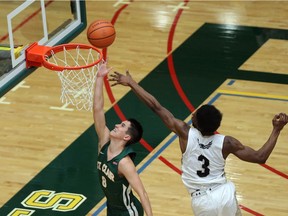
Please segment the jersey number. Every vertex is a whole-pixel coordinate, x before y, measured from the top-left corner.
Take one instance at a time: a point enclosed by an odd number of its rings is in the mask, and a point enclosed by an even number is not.
[[[210,171],[209,167],[208,169],[209,163],[209,161],[205,156],[201,155],[198,157],[199,162],[200,161],[202,161],[202,168],[203,168],[202,170],[198,170],[197,173],[198,176],[201,177],[205,177],[209,175]]]
[[[105,177],[103,175],[102,178],[102,185],[105,189],[107,186],[107,182]]]

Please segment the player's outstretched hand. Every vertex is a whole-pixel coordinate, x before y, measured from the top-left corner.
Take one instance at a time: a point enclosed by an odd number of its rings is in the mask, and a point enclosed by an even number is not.
[[[280,114],[276,114],[273,119],[272,122],[274,128],[280,130],[282,130],[284,126],[288,123],[288,118],[287,114],[283,113],[278,113]]]
[[[98,70],[97,77],[104,77],[110,72],[112,68],[110,67],[111,68],[107,68],[107,61],[102,61],[100,64],[100,66]]]
[[[110,85],[113,86],[114,86],[119,84],[124,86],[128,86],[133,80],[128,70],[126,71],[126,75],[124,75],[120,73],[115,71],[114,73],[110,75],[109,81],[115,82]]]

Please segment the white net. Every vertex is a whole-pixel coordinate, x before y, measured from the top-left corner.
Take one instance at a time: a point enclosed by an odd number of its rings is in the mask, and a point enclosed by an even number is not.
[[[61,94],[60,98],[63,104],[71,104],[79,110],[83,110],[92,111],[93,105],[94,85],[99,66],[100,66],[101,62],[100,63],[88,68],[84,68],[76,70],[66,69],[61,72],[57,72],[61,82]],[[53,53],[52,51],[50,57],[45,59],[50,63],[56,65],[68,67],[75,67],[88,65],[96,61],[99,57],[99,53],[92,49],[81,49],[78,47],[71,50],[67,50],[64,48],[63,52]]]

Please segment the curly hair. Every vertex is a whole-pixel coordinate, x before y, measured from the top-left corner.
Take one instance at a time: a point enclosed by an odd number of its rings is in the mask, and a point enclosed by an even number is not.
[[[203,135],[204,134],[210,134],[215,132],[220,126],[222,118],[222,114],[215,106],[206,104],[208,105],[203,105],[198,109],[196,113],[197,123],[199,128]]]

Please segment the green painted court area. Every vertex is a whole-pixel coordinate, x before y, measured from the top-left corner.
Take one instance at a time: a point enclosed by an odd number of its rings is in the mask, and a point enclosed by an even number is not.
[[[192,35],[178,48],[173,53],[173,61],[177,77],[182,88],[190,102],[195,107],[199,106],[204,100],[228,78],[288,84],[288,76],[279,74],[239,71],[238,68],[270,38],[288,40],[288,31],[273,29],[237,26],[232,26],[212,24],[204,24],[199,30]],[[51,216],[66,215],[79,216],[86,215],[103,197],[98,180],[96,164],[97,156],[97,138],[93,125],[76,140],[26,185],[0,209],[0,215],[7,215],[12,212],[23,211],[24,215]],[[151,73],[141,81],[140,85],[151,93],[179,119],[186,119],[191,113],[182,100],[174,86],[169,73],[168,60],[164,59]],[[156,115],[139,101],[133,93],[129,92],[126,96],[121,99],[118,104],[125,116],[135,118],[142,122],[144,129],[144,140],[154,148],[170,133]],[[113,109],[106,112],[108,127],[113,128],[115,123],[121,121]],[[138,153],[136,160],[137,164],[145,158],[150,152],[138,143],[136,149]],[[71,199],[76,200],[73,204],[64,207]],[[56,200],[57,206],[49,200],[52,199]]]

